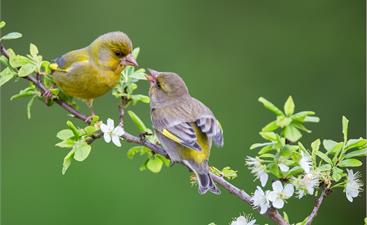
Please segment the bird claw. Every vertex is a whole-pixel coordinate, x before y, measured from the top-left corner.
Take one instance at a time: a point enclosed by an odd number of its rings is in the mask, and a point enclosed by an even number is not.
[[[51,91],[47,89],[44,93],[43,91],[42,97],[44,97],[44,100],[46,104],[49,103],[53,96],[52,92]]]
[[[144,133],[140,133],[139,136],[139,137],[141,141],[145,141],[147,136],[154,135],[152,133],[146,132],[142,132]]]
[[[90,115],[92,116],[88,116],[84,121],[89,124],[92,122],[94,115]]]

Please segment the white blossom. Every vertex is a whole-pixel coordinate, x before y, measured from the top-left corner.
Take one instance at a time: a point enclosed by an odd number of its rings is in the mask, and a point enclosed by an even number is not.
[[[313,195],[316,187],[319,185],[319,175],[317,172],[313,171],[293,179],[293,183],[297,190],[297,195],[300,200],[306,194]]]
[[[353,198],[356,198],[362,190],[362,187],[363,185],[360,179],[360,174],[359,172],[353,173],[353,170],[351,170],[347,169],[347,182],[345,186],[345,190],[347,199],[351,202],[353,202]]]
[[[279,167],[282,172],[288,172],[289,171],[289,167],[283,163],[278,164]]]
[[[265,192],[260,188],[262,187],[257,186],[257,190],[255,190],[254,194],[251,199],[255,208],[260,208],[260,214],[264,214],[270,207],[270,203],[269,198],[268,196],[270,191],[265,191]]]
[[[110,143],[112,139],[112,141],[116,146],[120,147],[121,145],[120,138],[124,133],[124,131],[122,127],[118,125],[117,127],[114,127],[114,122],[112,119],[108,118],[107,120],[107,124],[102,123],[100,127],[102,132],[104,133],[104,136],[103,136],[106,143]]]
[[[284,201],[292,196],[294,192],[294,188],[292,184],[286,184],[284,188],[283,187],[282,183],[280,181],[276,181],[272,183],[273,191],[270,191],[268,195],[269,200],[271,201],[273,206],[278,209],[283,208],[284,204]]]
[[[246,160],[246,164],[249,168],[250,169],[252,174],[257,178],[255,179],[259,179],[262,187],[264,187],[266,184],[269,176],[268,175],[266,171],[266,166],[262,164],[259,158],[250,157],[248,156]]]
[[[255,225],[256,220],[251,218],[252,217],[247,216],[247,217],[243,215],[240,215],[240,216],[236,218],[232,221],[230,225]]]
[[[312,163],[311,158],[308,153],[306,153],[302,151],[301,152],[301,156],[302,156],[299,162],[299,164],[306,174],[310,173],[311,169],[311,167]]]

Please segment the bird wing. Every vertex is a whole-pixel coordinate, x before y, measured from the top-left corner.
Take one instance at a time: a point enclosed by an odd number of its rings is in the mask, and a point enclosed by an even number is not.
[[[183,101],[173,106],[169,106],[169,109],[166,108],[153,110],[151,114],[154,128],[159,132],[168,138],[191,149],[199,151],[202,150],[198,141],[196,132],[200,131],[213,139],[215,144],[222,146],[223,144],[223,134],[221,126],[212,113],[203,103],[193,98],[186,101]]]
[[[183,122],[171,127],[162,130],[161,133],[166,137],[184,146],[195,150],[200,151],[202,150],[200,146],[197,142],[197,137],[195,133],[195,131],[191,124],[186,122]]]
[[[56,59],[55,62],[58,64],[59,68],[60,68],[67,71],[68,70],[74,65],[72,64],[84,62],[89,60],[89,56],[88,52],[86,48],[84,48],[80,49],[71,51]]]
[[[204,116],[195,121],[199,129],[209,137],[211,137],[216,145],[220,147],[224,146],[223,132],[222,128],[219,122],[215,117],[211,116]]]

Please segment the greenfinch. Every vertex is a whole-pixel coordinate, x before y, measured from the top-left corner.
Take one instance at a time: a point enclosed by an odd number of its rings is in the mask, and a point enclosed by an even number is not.
[[[102,35],[95,40],[87,47],[71,51],[54,60],[58,67],[53,73],[53,77],[55,82],[67,95],[84,100],[91,109],[93,99],[104,94],[114,87],[119,81],[122,70],[128,65],[137,67],[138,65],[132,54],[132,43],[128,36],[122,32],[111,32]]]
[[[212,142],[221,147],[223,146],[223,132],[220,124],[208,107],[198,100],[190,96],[187,86],[181,77],[175,73],[167,72],[158,72],[150,69],[147,78],[150,82],[150,87],[149,91],[150,99],[151,118],[154,130],[158,139],[169,156],[172,162],[180,162],[184,164],[195,173],[199,186],[198,190],[200,194],[204,194],[209,191],[215,194],[220,194],[220,190],[217,188],[210,175],[208,163]]]

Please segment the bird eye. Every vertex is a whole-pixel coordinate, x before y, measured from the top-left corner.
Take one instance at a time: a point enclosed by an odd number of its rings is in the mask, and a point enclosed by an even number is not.
[[[161,85],[159,81],[156,81],[156,86],[160,89],[161,89]]]
[[[123,57],[123,53],[121,51],[117,51],[116,53],[115,51],[115,55],[118,57]]]

